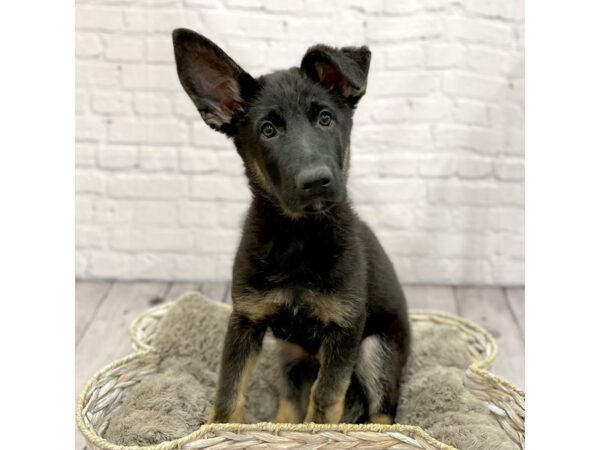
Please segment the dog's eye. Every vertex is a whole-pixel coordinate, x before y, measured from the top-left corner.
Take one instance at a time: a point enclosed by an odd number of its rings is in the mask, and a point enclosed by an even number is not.
[[[261,127],[261,131],[262,135],[266,138],[270,138],[274,137],[277,133],[275,126],[271,123],[269,122],[265,122]]]
[[[331,113],[325,110],[320,112],[318,121],[321,126],[325,126],[326,127],[331,125],[333,119]]]

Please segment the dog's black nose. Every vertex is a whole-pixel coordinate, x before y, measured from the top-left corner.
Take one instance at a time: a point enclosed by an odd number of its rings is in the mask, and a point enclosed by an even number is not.
[[[297,188],[304,194],[315,194],[323,191],[331,184],[332,178],[332,171],[326,166],[320,166],[318,167],[310,168],[302,170],[298,175],[296,179]]]

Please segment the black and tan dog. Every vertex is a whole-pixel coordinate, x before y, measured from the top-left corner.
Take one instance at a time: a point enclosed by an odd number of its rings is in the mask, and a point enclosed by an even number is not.
[[[371,230],[353,211],[346,192],[350,155],[350,139],[353,111],[365,91],[371,54],[367,47],[335,49],[321,44],[309,49],[298,67],[276,72],[254,79],[212,42],[191,30],[177,29],[173,34],[177,70],[181,83],[207,124],[232,138],[243,161],[253,196],[233,268],[233,309],[224,346],[217,393],[211,420],[215,422],[241,422],[243,418],[244,392],[266,331],[270,329],[279,342],[283,380],[279,409],[274,421],[331,423],[362,422],[392,423],[397,408],[401,378],[409,350],[410,332],[405,299],[391,263]]]

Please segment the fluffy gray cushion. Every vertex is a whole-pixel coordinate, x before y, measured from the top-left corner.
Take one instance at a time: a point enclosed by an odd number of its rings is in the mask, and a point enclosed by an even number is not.
[[[127,392],[120,406],[113,414],[104,437],[111,442],[122,445],[149,445],[181,437],[197,429],[207,418],[214,393],[223,340],[230,311],[229,307],[192,293],[186,295],[173,306],[161,322],[153,343],[159,356],[160,364],[158,373],[149,376]],[[437,439],[463,450],[514,450],[518,448],[508,437],[481,401],[475,398],[463,385],[464,371],[472,361],[463,340],[452,327],[415,322],[412,352],[395,422],[420,426]],[[267,335],[247,393],[245,421],[249,423],[269,420],[275,414],[278,396],[277,390],[278,370],[273,339]]]

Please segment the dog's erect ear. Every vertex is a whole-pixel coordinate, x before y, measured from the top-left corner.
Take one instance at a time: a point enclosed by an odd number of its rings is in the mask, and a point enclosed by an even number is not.
[[[368,73],[370,62],[371,53],[367,46],[357,47],[344,47],[337,49],[323,45],[317,45],[309,49],[303,58],[301,68],[309,77],[323,85],[328,89],[332,90],[348,100],[354,106],[366,91]]]
[[[213,128],[231,135],[231,122],[236,115],[244,110],[244,98],[248,91],[255,83],[252,77],[242,69],[222,50],[211,41],[199,34],[187,29],[175,29],[173,33],[173,43],[178,76],[183,87],[197,108],[205,122]]]

